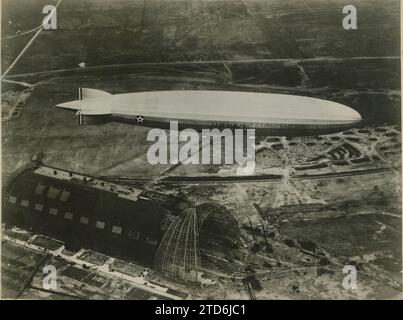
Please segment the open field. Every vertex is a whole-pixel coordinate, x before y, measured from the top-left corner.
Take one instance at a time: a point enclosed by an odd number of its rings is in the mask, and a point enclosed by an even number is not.
[[[359,31],[347,32],[341,27],[343,1],[261,1],[257,0],[215,1],[193,1],[181,0],[168,2],[159,0],[114,1],[113,5],[108,1],[91,0],[83,2],[76,0],[62,2],[58,11],[58,29],[54,32],[43,32],[13,73],[22,73],[52,69],[71,68],[84,61],[89,65],[98,65],[143,62],[161,62],[172,61],[291,58],[297,59],[317,57],[399,56],[399,1],[350,1],[359,11]],[[11,36],[39,26],[41,18],[41,8],[50,1],[36,0],[21,6],[22,1],[8,0],[3,4],[7,9],[2,20],[5,36]],[[3,41],[4,66],[13,58],[32,34],[26,34]]]

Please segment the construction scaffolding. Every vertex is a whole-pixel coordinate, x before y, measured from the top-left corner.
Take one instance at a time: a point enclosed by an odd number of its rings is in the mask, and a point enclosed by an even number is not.
[[[201,274],[198,271],[200,267],[200,257],[198,243],[199,231],[196,208],[192,207],[184,210],[184,212],[174,221],[170,225],[167,229],[162,239],[155,258],[155,269],[165,276],[172,278],[184,280],[186,282],[190,282],[199,283]]]
[[[201,260],[200,252],[214,250],[214,253],[219,255],[228,250],[235,248],[239,245],[239,238],[241,233],[236,219],[222,206],[212,203],[203,203],[203,204],[187,208],[179,216],[171,215],[167,216],[162,225],[162,229],[164,233],[156,253],[154,263],[154,269],[166,277],[193,283],[202,283]]]

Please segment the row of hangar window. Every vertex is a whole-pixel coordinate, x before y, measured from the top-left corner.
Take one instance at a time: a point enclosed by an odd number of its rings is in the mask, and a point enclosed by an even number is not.
[[[131,230],[128,230],[128,237],[137,241],[140,237],[140,232]],[[95,228],[100,230],[104,230],[106,226],[106,222],[100,220],[95,221]],[[111,231],[114,234],[118,235],[122,235],[123,229],[121,226],[113,225]],[[90,220],[89,217],[83,216],[79,216],[79,223],[85,225],[89,225]],[[147,236],[146,241],[149,245],[150,244],[156,245],[158,241],[155,237]],[[63,217],[67,220],[73,220],[74,216],[73,212],[66,211]],[[35,203],[34,210],[39,212],[43,212],[44,206],[43,204]],[[49,214],[53,216],[58,216],[59,212],[57,208],[49,208]],[[20,202],[21,207],[29,208],[29,201],[24,199],[23,198]],[[9,196],[9,202],[13,204],[17,204],[17,198],[13,196]]]
[[[54,199],[59,198],[59,200],[63,202],[67,202],[69,200],[70,196],[70,192],[66,190],[63,190],[50,186],[46,194],[46,197],[50,199]],[[46,185],[39,183],[38,183],[35,188],[35,195],[42,196],[44,195],[44,190],[45,192]]]

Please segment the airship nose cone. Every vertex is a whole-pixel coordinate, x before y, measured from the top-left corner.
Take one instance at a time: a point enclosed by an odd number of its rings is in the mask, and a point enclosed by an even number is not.
[[[362,121],[362,117],[361,117],[360,113],[355,110],[351,108],[349,108],[348,117],[349,117],[351,121],[353,121],[357,122]]]
[[[362,121],[362,119],[361,114],[352,108],[348,106],[338,103],[333,102],[329,104],[329,107],[332,107],[333,111],[332,113],[332,117],[334,117],[334,120],[344,121],[353,122],[358,122]]]

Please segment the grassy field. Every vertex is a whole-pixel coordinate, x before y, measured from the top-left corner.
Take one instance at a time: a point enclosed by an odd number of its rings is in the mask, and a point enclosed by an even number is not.
[[[141,0],[131,1],[117,0],[112,2],[91,0],[83,1],[63,1],[58,10],[58,29],[41,33],[20,63],[14,68],[13,73],[21,73],[53,69],[71,68],[84,61],[89,65],[99,65],[125,63],[206,60],[223,60],[287,58],[384,56],[399,56],[399,1],[372,1],[356,0],[348,2],[358,8],[358,30],[347,31],[342,28],[342,7],[346,4],[340,0],[329,2],[315,0],[303,1],[239,1],[184,1]],[[42,7],[49,1],[37,0],[27,2],[20,0],[3,0],[2,39],[3,66],[7,66],[33,34],[7,38],[40,25]]]

